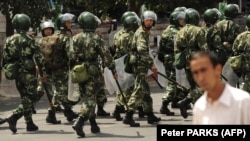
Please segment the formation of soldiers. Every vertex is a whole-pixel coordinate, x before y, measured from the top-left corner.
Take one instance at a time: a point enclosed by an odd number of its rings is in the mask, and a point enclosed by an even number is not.
[[[133,120],[133,115],[137,109],[140,117],[147,116],[148,125],[157,123],[162,119],[155,116],[153,112],[153,101],[150,95],[150,88],[148,82],[148,69],[157,73],[157,68],[149,54],[149,43],[150,29],[157,24],[157,16],[154,11],[146,10],[139,17],[134,11],[128,11],[123,14],[121,20],[123,28],[114,35],[113,45],[111,48],[113,55],[108,47],[104,45],[103,39],[95,32],[100,24],[100,19],[92,13],[86,11],[81,13],[78,18],[69,13],[59,15],[56,24],[59,30],[55,31],[54,23],[50,21],[46,21],[41,24],[42,39],[37,42],[27,34],[30,27],[30,18],[25,14],[15,14],[12,23],[17,32],[7,39],[4,48],[4,64],[18,63],[18,76],[14,79],[22,101],[9,117],[5,119],[9,123],[9,128],[13,133],[17,132],[16,123],[23,115],[27,125],[27,131],[34,131],[38,130],[38,126],[34,124],[32,117],[34,105],[46,93],[50,104],[45,122],[58,125],[62,122],[56,119],[56,111],[63,111],[64,115],[68,121],[72,121],[76,119],[72,127],[78,136],[82,137],[86,136],[83,130],[84,122],[89,120],[92,133],[99,133],[100,129],[96,121],[96,116],[111,116],[103,108],[107,100],[104,90],[105,86],[102,76],[102,70],[104,66],[110,69],[115,80],[119,79],[115,67],[115,60],[125,55],[126,72],[134,75],[135,79],[134,85],[116,94],[116,105],[114,108],[113,117],[118,121],[122,121],[132,127],[138,127],[141,125]],[[166,92],[162,98],[162,105],[159,112],[168,116],[172,116],[176,113],[170,111],[168,107],[171,102],[173,108],[180,108],[181,115],[185,118],[189,117],[186,111],[190,108],[190,104],[195,102],[199,98],[203,92],[197,85],[192,77],[189,66],[189,59],[192,53],[199,50],[210,51],[216,53],[220,58],[223,66],[231,56],[243,55],[242,64],[240,68],[234,70],[238,77],[242,76],[245,83],[243,88],[249,92],[250,79],[248,55],[250,41],[249,43],[250,16],[246,19],[247,31],[239,34],[239,26],[233,20],[239,12],[239,7],[235,4],[228,4],[225,8],[225,19],[220,20],[221,14],[216,8],[207,9],[204,14],[205,26],[199,26],[200,20],[200,15],[198,11],[192,8],[180,7],[175,8],[169,17],[170,23],[162,33],[158,51],[158,58],[164,65],[167,77],[171,80],[166,87]],[[78,101],[72,101],[68,99],[68,94],[69,72],[78,64],[84,64],[87,66],[88,80],[78,83],[80,96]],[[176,77],[176,69],[184,69],[191,88],[185,89],[175,83]],[[83,31],[73,36],[71,31],[72,23],[77,19]],[[79,113],[74,112],[71,108],[82,100],[82,106]],[[99,65],[98,58],[100,56],[102,60],[102,65]],[[124,120],[120,114],[126,112]],[[97,104],[97,114],[94,112]]]

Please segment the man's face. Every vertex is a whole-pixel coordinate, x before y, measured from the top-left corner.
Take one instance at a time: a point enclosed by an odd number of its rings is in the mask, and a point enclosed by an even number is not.
[[[53,32],[52,28],[45,28],[44,31],[43,31],[45,36],[49,36],[53,34]]]
[[[182,18],[181,18],[178,20],[180,25],[183,26],[185,25],[185,20]]]
[[[67,21],[66,20],[65,25],[68,30],[71,30],[72,26],[72,25],[71,21]]]
[[[210,91],[213,90],[218,83],[217,82],[221,81],[220,78],[220,77],[222,70],[222,66],[220,65],[218,65],[214,67],[213,66],[209,58],[205,56],[202,56],[197,59],[191,61],[190,63],[190,67],[193,77],[196,82],[202,89],[206,91]]]
[[[151,19],[148,19],[144,20],[144,26],[147,28],[151,28],[153,25],[154,21]]]

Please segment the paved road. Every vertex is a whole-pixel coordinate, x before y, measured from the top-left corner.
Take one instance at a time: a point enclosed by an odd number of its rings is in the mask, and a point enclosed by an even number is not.
[[[26,141],[30,140],[35,141],[76,141],[80,139],[75,133],[71,127],[73,123],[69,123],[65,118],[62,113],[57,113],[57,118],[61,120],[63,124],[57,125],[46,124],[45,119],[47,114],[48,102],[45,96],[36,104],[37,113],[33,117],[34,121],[39,127],[39,131],[33,132],[26,132],[26,127],[23,117],[19,120],[17,125],[18,131],[14,136],[8,128],[8,124],[0,125],[0,129],[1,141]],[[112,118],[97,117],[97,121],[101,129],[101,133],[97,134],[92,134],[90,131],[90,127],[88,122],[85,123],[84,129],[86,136],[83,140],[88,141],[108,141],[112,140],[117,141],[126,141],[131,139],[134,141],[152,141],[156,140],[156,125],[151,125],[147,124],[146,118],[139,119],[137,113],[134,116],[135,120],[141,124],[141,127],[130,127],[123,124],[120,120],[119,122]],[[154,82],[150,82],[153,100],[154,110],[155,114],[163,119],[158,124],[191,124],[192,115],[191,117],[192,110],[189,111],[190,115],[187,119],[183,119],[180,115],[179,109],[171,109],[177,114],[174,116],[168,116],[160,114],[159,111],[161,104],[161,98],[164,92],[164,89],[160,89]],[[11,114],[11,110],[15,108],[19,104],[20,100],[19,97],[11,95],[12,96],[0,96],[0,117],[6,117]],[[105,110],[112,113],[113,109],[114,111],[115,101],[114,96],[109,95],[108,102],[105,107]],[[74,107],[74,111],[79,111],[80,107],[80,103]],[[124,117],[124,114],[121,115]]]

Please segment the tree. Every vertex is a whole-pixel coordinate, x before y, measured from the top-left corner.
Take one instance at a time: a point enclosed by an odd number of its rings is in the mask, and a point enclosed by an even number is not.
[[[11,21],[15,14],[22,13],[26,14],[30,17],[31,21],[31,26],[33,30],[37,32],[37,29],[40,25],[41,21],[44,17],[48,17],[51,16],[50,8],[48,0],[2,0],[0,3],[0,10],[3,15],[5,15],[6,21],[6,36],[10,36],[14,34],[14,29],[13,29]]]

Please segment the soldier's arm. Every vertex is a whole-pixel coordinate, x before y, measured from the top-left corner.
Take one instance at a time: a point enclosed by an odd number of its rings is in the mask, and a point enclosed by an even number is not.
[[[70,63],[71,67],[78,63],[79,63],[79,62],[84,60],[84,55],[82,51],[81,42],[78,36],[80,35],[75,35],[73,38],[73,50],[70,50],[70,55],[71,53],[69,60],[70,58]]]
[[[240,45],[241,37],[243,36],[239,35],[238,35],[235,40],[232,46],[233,56],[239,55],[239,54],[243,52],[243,48],[241,43]]]
[[[197,40],[198,46],[200,49],[201,50],[205,51],[209,51],[207,41],[205,37],[206,37],[205,34],[205,30],[199,30],[196,38]]]
[[[152,67],[153,65],[153,60],[149,55],[149,45],[147,37],[145,34],[139,34],[136,43],[137,41],[136,46],[137,44],[137,50],[141,61],[142,60],[143,62],[147,62],[149,66],[147,67]]]
[[[36,42],[34,41],[36,40],[31,41],[33,42],[31,46],[31,48],[35,49],[34,50],[34,52],[33,56],[35,60],[34,60],[39,69],[39,71],[41,75],[46,75],[45,61],[43,56],[40,50],[40,45]]]
[[[99,45],[98,52],[101,57],[104,64],[104,66],[108,67],[112,72],[114,74],[116,73],[115,62],[108,48],[109,47],[104,46],[104,43],[102,39],[101,39],[98,41]]]

